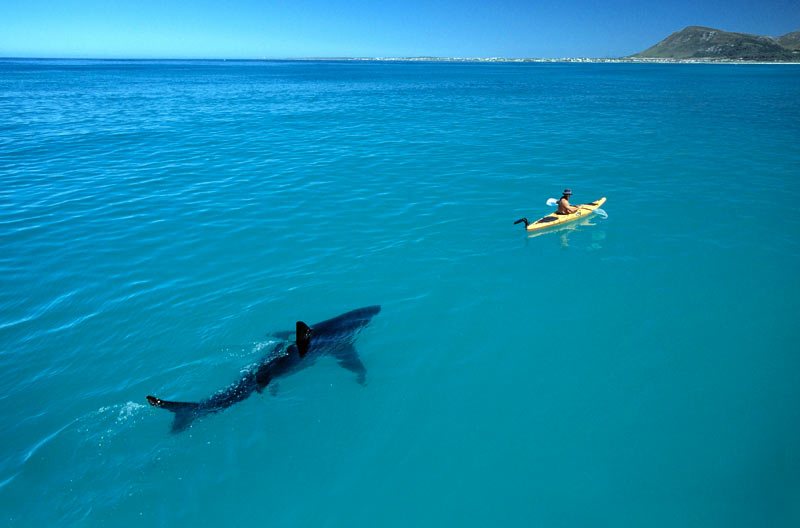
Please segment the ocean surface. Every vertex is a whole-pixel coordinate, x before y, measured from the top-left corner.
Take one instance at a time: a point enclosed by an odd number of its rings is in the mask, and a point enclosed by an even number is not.
[[[0,61],[0,66],[0,524],[7,526],[532,526],[797,527],[800,516],[800,65],[502,64],[354,62]],[[148,406],[145,395],[198,402],[235,381],[277,341],[270,334],[376,303],[383,308],[355,341],[368,372],[365,386],[328,358],[265,391],[173,435],[169,411]],[[543,217],[564,186],[573,188],[573,204],[608,197],[603,214],[530,238],[515,219]]]

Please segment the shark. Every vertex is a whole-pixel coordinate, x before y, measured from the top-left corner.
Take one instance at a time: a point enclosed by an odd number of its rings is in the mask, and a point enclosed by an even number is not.
[[[189,428],[195,420],[221,411],[248,398],[254,393],[261,393],[269,386],[272,391],[276,379],[288,376],[313,365],[319,358],[327,356],[336,360],[341,367],[355,374],[357,382],[364,386],[366,382],[366,369],[355,348],[354,342],[357,335],[381,310],[380,306],[374,305],[356,309],[310,326],[297,320],[294,331],[276,332],[271,335],[279,340],[262,359],[244,370],[244,374],[234,383],[200,402],[170,401],[150,395],[146,397],[150,405],[172,412],[174,416],[171,429],[172,433],[179,433]],[[289,341],[294,333],[294,342]]]

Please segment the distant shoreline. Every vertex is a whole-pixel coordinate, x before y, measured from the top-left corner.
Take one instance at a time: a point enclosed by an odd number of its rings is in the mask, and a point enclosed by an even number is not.
[[[85,61],[108,62],[396,62],[477,63],[563,63],[612,64],[706,64],[769,65],[800,65],[800,62],[778,61],[758,61],[710,58],[678,59],[670,58],[510,58],[495,57],[483,58],[455,57],[311,57],[289,58],[231,58],[227,59],[219,58],[68,58],[46,57],[0,57],[0,61]]]
[[[422,62],[464,62],[497,63],[610,63],[614,64],[623,63],[664,64],[787,64],[798,65],[800,62],[776,61],[757,61],[707,58],[683,59],[659,58],[454,58],[423,57],[419,58],[357,58],[337,59],[351,61]],[[307,60],[338,60],[336,59],[303,59]]]

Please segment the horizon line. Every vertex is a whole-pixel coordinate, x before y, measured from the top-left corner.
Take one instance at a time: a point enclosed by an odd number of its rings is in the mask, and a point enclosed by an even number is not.
[[[476,63],[611,63],[646,64],[650,63],[673,64],[800,64],[794,61],[764,61],[717,58],[671,58],[637,57],[630,55],[619,57],[461,57],[427,56],[369,57],[299,57],[263,58],[215,58],[137,57],[48,57],[0,56],[0,61],[73,61],[102,62],[144,62],[148,61],[177,62],[324,62],[405,62]]]
[[[137,61],[154,60],[177,61],[320,61],[325,60],[338,61],[381,61],[404,60],[459,61],[476,61],[480,60],[509,61],[540,60],[613,60],[630,58],[632,56],[606,57],[573,56],[551,57],[475,56],[404,55],[392,56],[316,56],[241,58],[237,57],[94,57],[68,56],[64,57],[54,56],[0,56],[0,60],[79,60],[102,61]]]

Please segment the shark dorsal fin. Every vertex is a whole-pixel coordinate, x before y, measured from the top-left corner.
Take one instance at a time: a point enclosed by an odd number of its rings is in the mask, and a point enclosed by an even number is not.
[[[308,325],[301,321],[296,321],[296,342],[300,357],[304,357],[308,351],[310,344],[312,333],[312,329]]]

